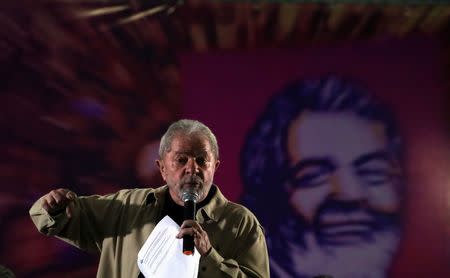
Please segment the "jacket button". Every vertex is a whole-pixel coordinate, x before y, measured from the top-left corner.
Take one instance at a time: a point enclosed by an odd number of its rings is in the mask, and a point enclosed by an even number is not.
[[[207,268],[204,266],[200,269],[204,272],[205,272]]]

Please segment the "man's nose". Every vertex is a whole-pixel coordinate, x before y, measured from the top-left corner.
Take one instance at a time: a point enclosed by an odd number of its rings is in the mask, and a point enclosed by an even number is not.
[[[335,172],[335,175],[332,186],[333,186],[333,192],[336,198],[336,199],[344,201],[366,201],[368,197],[367,194],[368,194],[366,185],[364,185],[356,173],[349,169],[340,169]]]
[[[185,166],[185,170],[186,174],[191,174],[189,175],[197,174],[199,172],[199,168],[197,163],[196,162],[195,158],[189,158]]]

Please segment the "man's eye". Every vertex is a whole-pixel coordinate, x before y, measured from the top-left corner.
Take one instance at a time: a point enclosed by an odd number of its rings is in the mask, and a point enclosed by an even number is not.
[[[205,165],[206,163],[206,159],[203,157],[197,157],[196,159],[196,163],[201,166]]]
[[[188,160],[187,157],[178,157],[177,160],[178,163],[181,164],[186,164],[187,160]]]

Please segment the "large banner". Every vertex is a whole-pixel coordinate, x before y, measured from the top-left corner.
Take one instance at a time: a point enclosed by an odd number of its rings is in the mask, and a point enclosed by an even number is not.
[[[448,208],[449,146],[446,128],[446,104],[437,44],[421,38],[411,38],[402,41],[389,39],[367,42],[350,42],[343,44],[301,49],[220,52],[200,54],[186,53],[181,54],[184,117],[199,119],[211,127],[219,139],[221,163],[215,182],[228,197],[247,206],[254,212],[265,229],[271,263],[271,277],[310,277],[328,275],[337,278],[423,277],[448,277],[450,263],[447,229]]]

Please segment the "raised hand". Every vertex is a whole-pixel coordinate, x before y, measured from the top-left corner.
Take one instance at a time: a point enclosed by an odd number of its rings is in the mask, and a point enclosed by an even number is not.
[[[73,202],[77,197],[75,193],[67,189],[62,188],[53,190],[43,196],[43,201],[42,206],[49,214],[53,215],[57,214],[61,212],[65,209],[66,213],[69,218],[72,216],[72,212]]]

